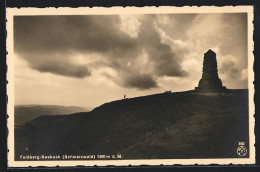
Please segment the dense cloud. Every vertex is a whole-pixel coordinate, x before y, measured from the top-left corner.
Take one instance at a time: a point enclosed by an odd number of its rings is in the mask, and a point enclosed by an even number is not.
[[[79,78],[83,78],[91,75],[91,71],[95,70],[99,67],[109,67],[117,71],[121,85],[125,87],[134,87],[142,89],[152,88],[157,86],[156,82],[154,78],[158,76],[176,76],[180,77],[187,74],[181,67],[181,58],[178,58],[170,45],[162,42],[160,33],[156,27],[154,20],[157,17],[153,15],[147,15],[146,17],[130,16],[127,18],[121,16],[113,15],[111,16],[15,16],[14,23],[15,53],[27,61],[30,67],[41,72],[48,72],[59,75]],[[82,61],[77,63],[74,57],[80,54],[84,57]],[[90,54],[99,54],[100,59],[96,60]],[[146,55],[146,61],[142,61],[143,55]],[[93,61],[90,63],[82,63],[80,62]],[[130,71],[135,71],[135,73],[127,74]]]
[[[75,16],[14,16],[14,43],[15,53],[26,61],[31,68],[41,72],[46,72],[67,77],[82,78],[90,77],[95,72],[103,70],[102,75],[117,84],[126,88],[135,88],[142,90],[158,87],[162,78],[186,78],[190,79],[190,83],[196,83],[200,77],[202,66],[197,66],[202,63],[203,54],[210,48],[216,52],[219,63],[220,74],[227,81],[242,78],[246,77],[241,73],[247,69],[247,59],[246,14],[240,14],[160,14],[158,15],[97,15]],[[225,58],[232,56],[234,59]]]
[[[234,62],[232,61],[227,61],[229,62],[225,62],[223,63],[221,68],[220,69],[221,72],[225,74],[229,74],[227,75],[231,77],[229,78],[238,79],[241,77],[241,73],[240,72],[236,67]]]
[[[126,87],[132,88],[136,87],[142,90],[143,89],[147,89],[153,87],[157,87],[157,83],[156,82],[150,75],[141,74],[137,75],[139,74],[135,74],[133,75],[129,75],[126,79],[124,85]]]
[[[59,62],[61,63],[53,64],[55,63],[46,64],[42,64],[38,66],[36,65],[32,66],[32,68],[37,70],[41,72],[52,72],[50,73],[66,76],[79,78],[83,78],[90,75],[90,73],[88,69],[83,65],[76,65],[65,63]]]
[[[16,16],[14,20],[15,50],[22,52],[52,53],[67,53],[72,51],[89,52],[107,52],[115,50],[116,53],[127,53],[124,51],[130,50],[136,45],[136,41],[130,38],[125,34],[118,32],[118,26],[120,21],[117,16],[24,16]]]

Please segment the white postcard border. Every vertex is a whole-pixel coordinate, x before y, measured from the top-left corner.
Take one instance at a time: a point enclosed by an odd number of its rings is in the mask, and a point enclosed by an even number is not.
[[[109,8],[99,7],[87,8],[89,7],[71,8],[23,8],[19,9],[15,8],[7,8],[7,53],[8,51],[7,60],[8,69],[7,76],[8,83],[7,86],[7,91],[8,99],[7,112],[9,116],[7,123],[9,133],[8,134],[8,167],[35,167],[40,166],[53,167],[57,166],[64,167],[81,165],[82,166],[95,166],[93,165],[102,166],[112,165],[119,166],[126,166],[130,165],[134,166],[145,165],[175,165],[173,164],[190,165],[196,164],[200,165],[219,164],[223,165],[234,164],[255,164],[255,137],[254,132],[255,120],[254,118],[255,108],[253,96],[254,96],[254,87],[253,83],[254,79],[253,62],[254,62],[253,51],[254,46],[253,39],[253,6],[235,6],[216,7],[212,6],[208,7],[204,6],[200,7],[195,6],[191,7],[185,6],[187,7],[125,7],[127,8],[119,7],[113,7]],[[170,13],[240,13],[243,12],[248,14],[248,78],[249,100],[249,142],[250,158],[235,158],[201,159],[162,159],[140,160],[77,160],[69,161],[71,160],[48,161],[15,161],[14,158],[14,86],[14,63],[13,20],[13,16],[18,15],[97,15],[120,14],[147,14]]]

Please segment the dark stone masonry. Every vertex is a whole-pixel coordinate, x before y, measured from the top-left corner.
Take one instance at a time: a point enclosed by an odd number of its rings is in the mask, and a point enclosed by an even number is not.
[[[202,78],[200,79],[198,87],[195,87],[195,91],[200,92],[210,93],[219,92],[223,92],[227,91],[226,87],[222,85],[222,82],[218,75],[216,53],[210,49],[204,54],[203,71]]]

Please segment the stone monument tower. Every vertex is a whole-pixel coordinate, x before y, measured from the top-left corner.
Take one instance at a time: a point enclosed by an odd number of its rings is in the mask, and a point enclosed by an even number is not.
[[[211,92],[223,92],[227,90],[225,86],[222,86],[222,82],[219,77],[218,75],[217,62],[216,57],[216,53],[210,49],[204,54],[203,71],[202,78],[200,79],[198,87],[195,87],[195,91],[200,92],[210,93]]]

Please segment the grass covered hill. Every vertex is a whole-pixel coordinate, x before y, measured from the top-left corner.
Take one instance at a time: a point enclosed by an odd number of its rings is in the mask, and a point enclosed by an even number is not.
[[[178,158],[239,158],[236,152],[238,146],[238,142],[244,141],[248,149],[248,94],[247,90],[242,90],[219,94],[213,93],[190,93],[186,92],[178,93],[166,93],[141,97],[120,100],[104,104],[90,112],[86,112],[63,116],[41,116],[30,122],[24,127],[16,129],[15,134],[16,157],[19,161],[19,155],[58,155],[115,154],[120,153],[124,159],[137,159]]]

